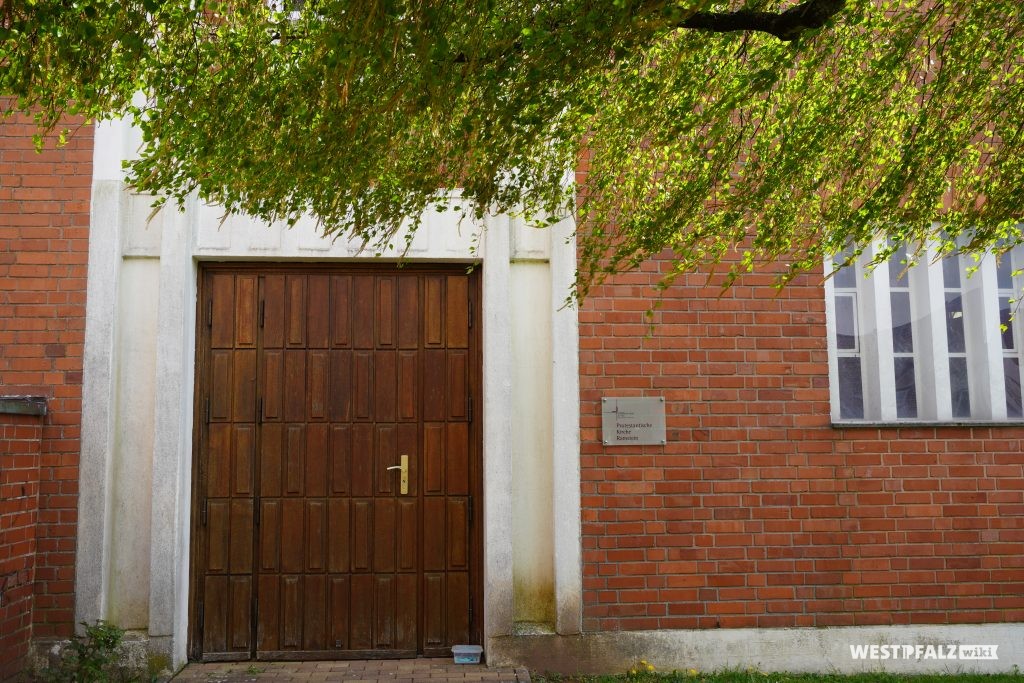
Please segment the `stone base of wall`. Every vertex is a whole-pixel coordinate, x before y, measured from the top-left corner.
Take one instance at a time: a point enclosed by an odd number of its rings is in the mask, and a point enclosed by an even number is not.
[[[643,659],[660,671],[713,671],[725,669],[828,673],[887,672],[904,673],[1005,672],[1024,667],[1024,623],[925,626],[763,629],[671,630],[591,633],[577,636],[542,635],[489,638],[485,653],[489,666],[522,665],[539,672],[602,674],[623,673]],[[959,659],[960,645],[996,646],[996,660]],[[901,646],[894,659],[892,649],[876,649],[877,658],[855,659],[850,649],[874,646]],[[957,658],[951,658],[951,649],[957,651]],[[912,649],[920,644],[921,652]]]
[[[150,638],[145,632],[130,631],[125,634],[118,651],[118,668],[131,679],[166,681],[171,679],[176,672],[172,667],[170,651],[170,639],[165,637]],[[28,672],[38,673],[58,665],[64,653],[70,644],[70,639],[44,638],[35,640],[31,644],[25,668]]]

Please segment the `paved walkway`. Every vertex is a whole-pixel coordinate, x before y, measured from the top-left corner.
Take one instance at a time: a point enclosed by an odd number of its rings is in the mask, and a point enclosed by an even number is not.
[[[293,662],[190,663],[172,681],[179,682],[234,683],[264,681],[347,681],[353,683],[413,683],[424,681],[431,683],[531,683],[527,669],[489,668],[483,665],[455,665],[450,658],[420,659]]]

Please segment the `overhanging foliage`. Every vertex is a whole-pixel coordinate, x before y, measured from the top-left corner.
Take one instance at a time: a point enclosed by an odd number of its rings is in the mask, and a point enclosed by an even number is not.
[[[1019,241],[1024,202],[1024,8],[1018,0],[839,0],[715,2],[704,0],[547,0],[536,4],[498,0],[308,0],[299,11],[278,11],[260,1],[197,4],[183,1],[5,0],[0,13],[0,90],[18,95],[17,109],[36,108],[41,126],[53,126],[65,111],[98,118],[127,113],[141,126],[147,144],[130,172],[137,189],[179,199],[196,190],[203,199],[273,221],[313,213],[327,232],[353,231],[375,246],[391,241],[400,226],[447,200],[438,188],[457,187],[474,213],[523,210],[533,218],[575,212],[579,225],[579,295],[602,276],[669,251],[677,273],[718,261],[736,247],[744,255],[733,273],[781,259],[787,277],[813,267],[848,244],[887,235],[896,242],[1007,248]],[[566,171],[583,165],[587,176],[581,188],[566,183]],[[141,89],[146,103],[135,108],[130,98]]]

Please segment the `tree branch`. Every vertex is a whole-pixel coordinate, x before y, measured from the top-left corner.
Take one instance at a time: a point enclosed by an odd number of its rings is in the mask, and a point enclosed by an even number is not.
[[[679,28],[720,32],[755,31],[771,34],[783,41],[791,41],[797,39],[806,31],[820,28],[845,7],[846,0],[807,0],[780,13],[776,13],[747,10],[740,10],[733,12],[698,12],[679,22]]]
[[[675,28],[723,33],[749,31],[754,31],[767,33],[787,42],[795,40],[807,31],[821,28],[833,17],[845,8],[846,0],[807,0],[784,11],[776,13],[742,9],[730,12],[697,12],[680,18],[676,7],[665,12],[663,0],[648,3],[646,12],[658,16],[652,23],[661,29]],[[503,47],[498,53],[486,55],[482,61],[489,62],[502,55],[522,52],[522,40],[516,40],[511,46]],[[461,51],[454,57],[453,62],[459,64],[467,63],[471,59]]]

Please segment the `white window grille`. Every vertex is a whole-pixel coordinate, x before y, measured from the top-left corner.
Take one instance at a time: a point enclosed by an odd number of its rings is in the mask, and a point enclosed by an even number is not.
[[[989,255],[977,262],[968,256],[953,255],[936,262],[934,253],[923,254],[920,265],[908,264],[908,253],[903,247],[869,273],[865,266],[884,245],[874,245],[826,281],[829,358],[833,422],[861,421],[876,422],[916,421],[947,422],[971,420],[1000,421],[1024,419],[1022,403],[1022,310],[1011,321],[1024,281],[1013,273],[1024,267],[1024,248],[1019,246],[999,259]],[[826,263],[826,273],[832,273],[832,263],[848,261],[850,250]]]
[[[1020,326],[1017,320],[1012,320],[1020,294],[1020,285],[1013,276],[1013,272],[1022,265],[1015,260],[1016,253],[1011,253],[1010,257],[1001,259],[996,267],[996,277],[999,301],[999,313],[1001,328],[1001,344],[1003,351],[1003,365],[1004,387],[1007,414],[1009,418],[1024,418],[1024,406],[1022,406],[1021,374],[1022,366],[1021,359]]]

